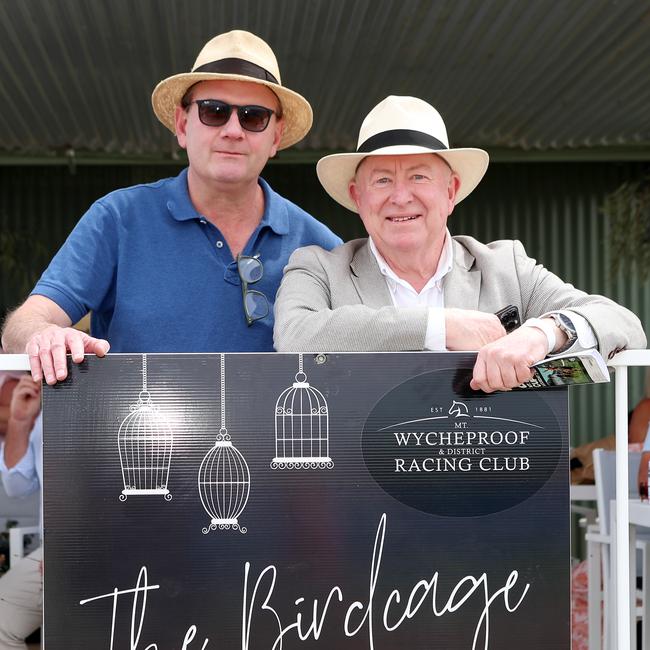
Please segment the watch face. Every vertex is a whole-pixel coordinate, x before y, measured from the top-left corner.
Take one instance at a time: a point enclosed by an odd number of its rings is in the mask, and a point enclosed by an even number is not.
[[[557,349],[555,350],[555,354],[566,351],[577,339],[577,334],[574,326],[570,319],[563,314],[555,313],[552,316],[556,324],[568,337],[566,343]]]
[[[571,338],[576,338],[576,331],[570,319],[563,314],[558,314],[559,320],[558,326]]]

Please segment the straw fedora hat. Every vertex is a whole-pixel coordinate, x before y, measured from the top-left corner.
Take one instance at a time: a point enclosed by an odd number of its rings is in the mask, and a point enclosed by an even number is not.
[[[175,110],[190,87],[197,82],[211,80],[230,80],[250,82],[266,86],[276,94],[281,104],[285,123],[285,128],[278,148],[283,150],[301,140],[307,133],[312,125],[313,115],[311,107],[307,100],[297,93],[282,86],[276,57],[267,43],[250,32],[239,30],[235,30],[218,35],[207,42],[199,54],[190,72],[174,75],[159,82],[152,94],[152,103],[154,112],[160,121],[175,134]]]
[[[360,162],[367,156],[434,153],[444,159],[460,178],[460,186],[455,199],[456,204],[468,196],[478,184],[485,173],[490,159],[486,151],[474,148],[450,148],[444,121],[436,109],[421,99],[405,96],[389,96],[372,109],[361,125],[356,153],[332,154],[323,158],[317,163],[317,175],[323,187],[333,199],[348,209],[357,212],[357,208],[349,193],[348,187]]]

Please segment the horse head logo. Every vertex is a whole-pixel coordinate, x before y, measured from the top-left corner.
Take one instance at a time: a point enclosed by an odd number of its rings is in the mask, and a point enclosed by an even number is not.
[[[457,418],[460,417],[469,417],[468,408],[464,403],[458,402],[454,400],[448,412],[448,414],[453,416]]]

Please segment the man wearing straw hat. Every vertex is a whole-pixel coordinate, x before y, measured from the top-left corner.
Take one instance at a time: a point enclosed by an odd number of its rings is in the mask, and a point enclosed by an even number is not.
[[[178,74],[159,82],[151,97],[156,116],[173,133],[188,155],[189,167],[174,178],[119,190],[99,199],[81,219],[24,304],[9,317],[1,339],[7,352],[28,352],[33,377],[53,383],[67,376],[65,352],[70,351],[75,362],[81,362],[85,353],[106,354],[110,346],[116,352],[272,351],[273,302],[287,258],[296,247],[314,244],[330,249],[342,241],[315,219],[273,191],[259,176],[270,156],[302,139],[312,125],[312,110],[305,98],[281,85],[277,62],[271,48],[261,39],[245,31],[232,31],[213,38],[202,49],[190,73]],[[69,327],[91,310],[91,337]]]
[[[357,153],[329,155],[318,162],[317,174],[325,190],[340,204],[359,214],[370,238],[351,241],[329,252],[313,246],[299,250],[292,255],[276,299],[275,342],[278,351],[340,351],[479,350],[471,385],[486,392],[512,388],[531,378],[530,366],[548,354],[597,347],[606,358],[625,348],[645,348],[646,338],[637,316],[603,296],[590,296],[559,279],[528,256],[519,241],[500,241],[485,245],[468,236],[451,236],[446,225],[455,205],[468,196],[484,176],[488,163],[488,153],[477,148],[450,149],[445,126],[437,110],[419,98],[390,96],[377,105],[361,125]],[[508,334],[495,313],[510,305],[517,308],[524,325]]]

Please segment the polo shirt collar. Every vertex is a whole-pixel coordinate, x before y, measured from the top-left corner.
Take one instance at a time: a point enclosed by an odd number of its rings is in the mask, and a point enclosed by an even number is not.
[[[167,201],[167,207],[172,217],[178,221],[188,221],[202,218],[202,216],[196,209],[190,199],[187,178],[188,168],[184,168],[169,184],[169,193]]]
[[[167,206],[172,217],[178,221],[186,221],[203,218],[201,214],[197,211],[190,198],[187,180],[188,168],[184,168],[180,173],[170,184]],[[279,235],[285,235],[289,233],[289,218],[286,204],[276,192],[260,177],[258,181],[264,193],[264,212],[259,228],[268,227]]]
[[[272,231],[278,235],[287,235],[289,232],[289,217],[286,203],[286,199],[282,199],[270,186],[265,180],[260,177],[258,181],[264,193],[265,210],[261,222],[260,227],[268,226]]]

